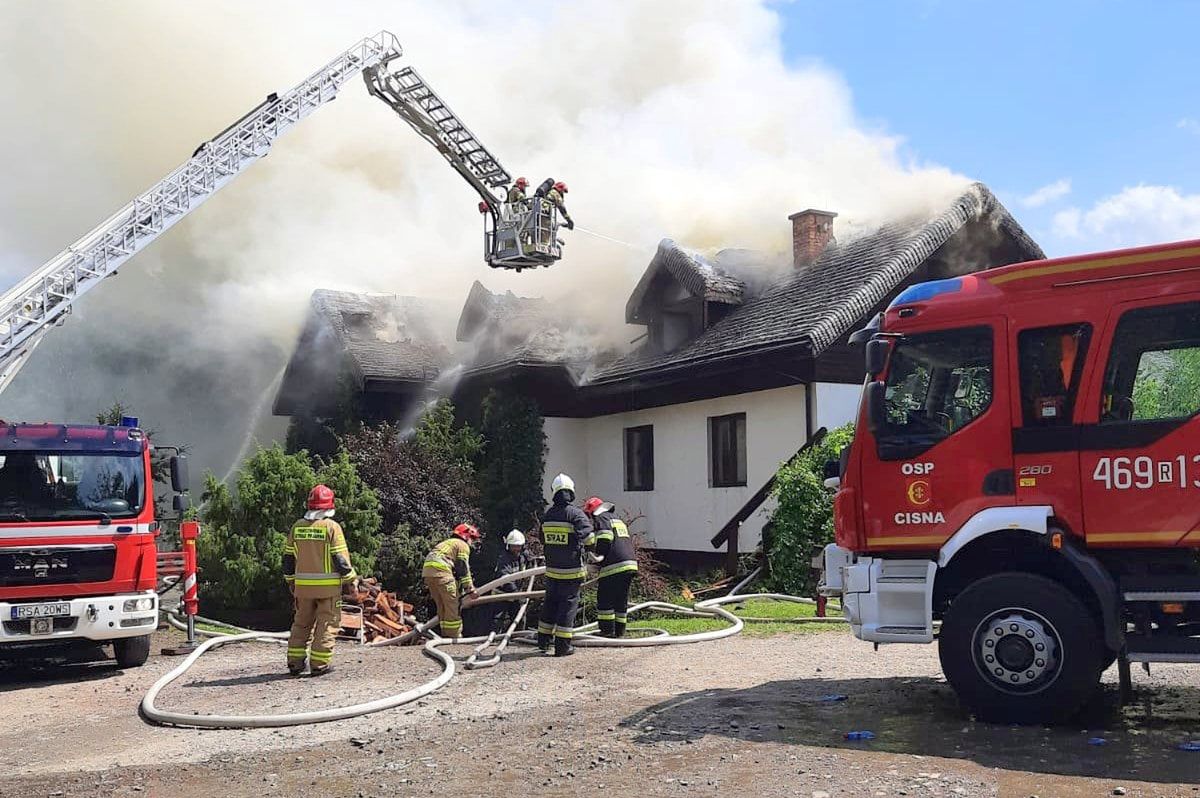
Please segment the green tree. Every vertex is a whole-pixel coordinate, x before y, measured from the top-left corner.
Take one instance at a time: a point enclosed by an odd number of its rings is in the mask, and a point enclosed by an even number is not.
[[[1200,348],[1189,348],[1143,354],[1139,362],[1133,390],[1134,420],[1162,418],[1187,417],[1200,410]]]
[[[234,623],[284,625],[291,607],[282,573],[282,555],[288,529],[302,516],[309,490],[323,480],[338,494],[337,519],[345,531],[353,563],[361,575],[373,573],[380,521],[379,502],[373,491],[362,482],[345,451],[315,469],[306,451],[289,454],[277,445],[259,450],[241,466],[236,481],[236,494],[209,474],[206,479],[201,516],[203,526],[197,549],[201,579],[200,592],[204,612]]]
[[[832,509],[832,493],[823,486],[824,465],[828,461],[837,458],[842,448],[849,445],[853,437],[853,426],[847,425],[827,433],[823,441],[782,466],[777,475],[774,493],[778,503],[770,518],[764,537],[764,549],[769,567],[766,585],[769,591],[795,595],[811,595],[816,587],[811,562],[814,553],[833,540]]]
[[[443,398],[433,405],[421,418],[416,426],[415,437],[417,444],[429,452],[442,457],[460,466],[472,473],[484,447],[483,436],[467,424],[461,424],[456,421],[455,408],[452,402]]]
[[[526,396],[491,390],[483,400],[481,430],[485,443],[479,471],[480,502],[487,539],[478,560],[486,566],[493,565],[506,532],[512,528],[533,529],[543,508],[542,481],[545,467],[546,441],[543,418],[536,402]]]

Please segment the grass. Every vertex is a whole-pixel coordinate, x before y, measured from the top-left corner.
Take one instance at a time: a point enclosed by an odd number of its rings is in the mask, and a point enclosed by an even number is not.
[[[804,623],[802,619],[814,617],[816,608],[812,605],[762,600],[750,600],[741,605],[723,605],[726,609],[741,617],[766,620],[747,620],[742,633],[752,636],[768,636],[780,634],[811,634],[846,628],[844,624],[827,623],[823,622]],[[721,629],[729,626],[725,621],[703,618],[695,618],[659,613],[645,614],[639,613],[628,626],[631,630],[650,627],[662,629],[674,635],[681,635]],[[685,605],[689,603],[681,599],[675,602]]]

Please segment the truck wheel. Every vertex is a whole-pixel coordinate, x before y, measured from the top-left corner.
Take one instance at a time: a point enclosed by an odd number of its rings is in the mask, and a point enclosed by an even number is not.
[[[1000,573],[973,583],[954,599],[945,615],[939,638],[939,656],[943,671],[962,703],[980,719],[1008,723],[1042,723],[1063,721],[1076,713],[1098,686],[1105,647],[1095,620],[1080,599],[1063,586],[1047,578],[1029,573]]]
[[[151,643],[151,635],[120,639],[113,642],[114,654],[119,667],[124,668],[139,667],[147,661],[149,655]]]

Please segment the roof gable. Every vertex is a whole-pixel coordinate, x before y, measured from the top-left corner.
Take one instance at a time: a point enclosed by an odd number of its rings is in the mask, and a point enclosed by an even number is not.
[[[645,324],[652,315],[652,306],[656,292],[662,290],[666,281],[673,281],[693,296],[706,301],[735,305],[741,303],[745,289],[743,282],[697,253],[684,249],[670,239],[662,239],[656,253],[634,289],[626,305],[626,322],[632,324]]]

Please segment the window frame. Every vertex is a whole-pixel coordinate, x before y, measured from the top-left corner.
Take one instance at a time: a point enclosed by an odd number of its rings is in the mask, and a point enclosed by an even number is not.
[[[1193,296],[1186,299],[1164,303],[1157,302],[1124,307],[1118,310],[1107,344],[1104,360],[1093,399],[1099,428],[1124,428],[1132,425],[1172,427],[1186,423],[1200,415],[1200,405],[1189,414],[1176,416],[1161,416],[1153,418],[1133,418],[1136,408],[1132,408],[1130,418],[1124,419],[1111,416],[1111,409],[1106,413],[1106,400],[1115,396],[1115,381],[1110,381],[1115,355],[1121,342],[1122,325],[1132,316],[1171,312],[1191,307],[1195,315],[1200,315],[1200,298]],[[1161,342],[1151,342],[1137,349],[1137,359],[1132,363],[1133,375],[1130,382],[1128,399],[1132,404],[1137,384],[1137,378],[1142,358],[1149,352],[1166,352],[1189,349],[1200,349],[1200,336],[1196,336],[1195,345],[1184,345],[1173,347],[1164,347]]]
[[[655,477],[654,470],[654,428],[652,423],[624,428],[623,445],[624,483],[626,492],[648,492],[654,490]],[[633,480],[633,470],[630,466],[633,453],[632,440],[640,436],[645,436],[645,447],[648,451],[644,456],[643,468],[638,469],[644,473],[648,473],[648,479],[644,480],[640,485],[636,485]]]
[[[890,422],[886,422],[882,428],[874,434],[877,454],[881,460],[890,461],[908,459],[918,456],[960,433],[986,416],[997,404],[997,392],[1003,389],[997,383],[996,364],[1000,354],[1000,346],[997,342],[997,332],[994,324],[976,323],[959,327],[931,330],[916,330],[905,334],[894,343],[889,352],[887,369],[880,378],[886,391],[896,365],[897,352],[902,353],[904,345],[916,339],[939,337],[949,338],[970,333],[986,333],[987,343],[990,356],[989,391],[987,403],[965,423],[941,436],[934,438],[932,431],[927,438],[894,433]],[[927,387],[923,403],[928,401],[929,392]],[[885,392],[885,408],[887,401]]]
[[[741,412],[708,417],[708,443],[709,455],[708,460],[709,488],[721,488],[744,487],[748,484],[748,470],[747,413]],[[732,480],[718,479],[718,471],[725,471],[719,464],[718,428],[726,424],[732,424],[733,438],[734,476]]]
[[[1017,385],[1018,389],[1020,429],[1042,429],[1068,427],[1074,424],[1075,410],[1079,405],[1084,379],[1084,373],[1095,330],[1090,322],[1079,321],[1059,324],[1028,327],[1017,331],[1016,338]],[[1080,334],[1069,383],[1065,388],[1065,405],[1061,416],[1051,423],[1029,417],[1024,399],[1027,386],[1025,368],[1025,349],[1026,337],[1033,334],[1077,330]]]

